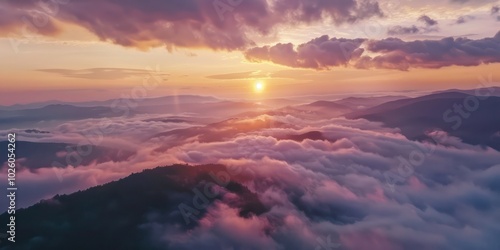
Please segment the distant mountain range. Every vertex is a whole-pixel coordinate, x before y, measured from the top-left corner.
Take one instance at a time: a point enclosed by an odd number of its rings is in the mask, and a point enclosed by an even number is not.
[[[359,109],[363,109],[375,106],[387,102],[399,100],[403,99],[407,99],[409,97],[403,96],[381,96],[377,97],[350,97],[335,101],[335,103],[350,107],[350,108],[354,110]]]
[[[168,96],[152,98],[146,98],[134,100],[135,99],[130,98],[131,100],[147,106],[152,105],[168,105],[188,103],[212,102],[216,102],[221,100],[214,97],[209,96],[187,95],[180,95],[176,96]],[[40,102],[25,104],[17,104],[9,106],[0,106],[0,110],[13,110],[34,109],[41,108],[52,105],[67,105],[81,107],[110,106],[121,99],[109,99],[111,100],[100,101],[78,102],[66,102],[53,100],[51,101]]]
[[[455,89],[451,89],[443,91],[439,91],[435,92],[437,94],[449,92],[457,92],[466,94],[471,95],[479,95],[488,94],[492,96],[495,96],[500,97],[500,87],[491,86],[491,87],[480,88],[474,89],[465,90]]]
[[[438,130],[444,131],[453,136],[457,137],[470,144],[488,146],[500,150],[500,97],[493,95],[481,99],[475,96],[460,92],[444,92],[420,97],[400,100],[386,103],[367,109],[346,114],[346,118],[356,119],[361,118],[369,120],[382,122],[388,126],[400,128],[402,133],[410,139],[424,139],[428,138],[426,135],[429,131]]]
[[[77,154],[77,145],[64,143],[36,142],[18,141],[16,143],[16,155],[17,159],[23,159],[22,165],[31,170],[34,171],[41,168],[62,167],[70,166],[73,164],[78,164],[73,167],[82,166],[86,166],[92,163],[100,163],[109,161],[113,161],[117,162],[126,160],[130,157],[135,154],[135,152],[101,146],[81,145],[80,147],[85,149],[89,148],[92,150],[85,157],[81,157],[81,161],[75,163],[75,159],[71,157],[68,157],[72,162],[67,161],[67,154]],[[7,154],[0,154],[0,167],[8,161]],[[0,148],[7,148],[8,141],[0,141]],[[52,164],[55,162],[61,163],[60,165]]]
[[[217,116],[225,117],[237,114],[243,112],[267,109],[269,107],[255,103],[245,102],[223,101],[218,100],[214,101],[189,102],[186,100],[177,102],[170,99],[171,102],[141,102],[130,104],[125,101],[120,102],[106,106],[77,106],[66,104],[53,104],[41,107],[15,110],[0,110],[0,129],[7,129],[16,128],[20,129],[27,128],[40,127],[44,125],[51,127],[60,122],[72,121],[95,118],[100,118],[127,117],[139,114],[163,114],[168,115],[197,114],[198,116],[219,117]]]
[[[400,128],[403,135],[413,140],[421,140],[430,139],[427,133],[438,130],[447,132],[449,135],[457,137],[469,144],[487,146],[500,150],[500,99],[500,87],[491,89],[467,90],[456,92],[451,91],[441,92],[414,98],[406,98],[402,96],[365,97],[361,98],[354,97],[333,101],[318,101],[308,104],[286,107],[273,110],[260,111],[250,111],[236,115],[237,119],[232,119],[202,127],[189,128],[171,131],[153,136],[171,136],[177,139],[185,139],[196,136],[202,142],[209,142],[213,139],[229,138],[238,133],[245,133],[273,127],[280,127],[283,125],[276,122],[260,120],[256,120],[251,124],[244,124],[239,119],[250,119],[261,115],[280,116],[285,116],[289,114],[299,117],[307,117],[311,119],[324,119],[342,116],[351,119],[363,118],[372,121],[383,122],[387,127]],[[305,134],[304,136],[294,135],[285,136],[281,139],[289,138],[296,140],[310,136],[314,138],[322,138],[317,134]],[[488,97],[480,98],[467,93],[490,93]],[[464,116],[456,111],[455,105],[460,105],[465,112]],[[175,139],[168,142],[161,150],[174,146]],[[477,105],[477,109],[467,110],[472,105]],[[494,90],[499,90],[498,94]]]

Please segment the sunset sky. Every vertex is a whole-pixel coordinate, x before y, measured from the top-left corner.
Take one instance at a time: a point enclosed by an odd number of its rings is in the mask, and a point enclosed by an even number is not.
[[[0,187],[9,192],[0,201],[0,249],[38,249],[107,250],[111,249],[188,250],[199,249],[334,250],[500,250],[500,35],[500,0],[0,0],[0,139],[0,181]]]
[[[482,0],[363,1],[359,0],[221,0],[135,1],[99,0],[77,1],[73,0],[29,1],[5,0],[0,3],[0,67],[2,83],[1,105],[51,100],[76,101],[99,100],[114,98],[142,83],[143,79],[153,71],[163,79],[157,90],[147,93],[148,97],[176,94],[196,94],[249,99],[263,96],[270,98],[304,95],[318,95],[323,93],[385,92],[479,87],[481,77],[498,77],[500,57],[500,1]],[[254,87],[257,82],[265,83],[265,91],[256,94]]]

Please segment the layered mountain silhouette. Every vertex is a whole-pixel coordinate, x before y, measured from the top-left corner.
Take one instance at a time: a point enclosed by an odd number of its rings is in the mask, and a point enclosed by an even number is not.
[[[99,101],[77,102],[67,102],[52,100],[53,101],[38,102],[26,104],[17,104],[9,106],[0,106],[0,110],[17,110],[34,109],[41,108],[52,105],[66,105],[82,107],[109,106],[113,105],[113,103],[117,103],[121,99],[109,99],[111,100]],[[214,97],[209,96],[189,95],[178,95],[176,96],[167,96],[151,98],[144,98],[140,100],[141,105],[168,105],[188,103],[216,102],[221,100]]]
[[[117,99],[106,101],[95,102],[75,103],[51,102],[0,107],[0,129],[19,128],[31,128],[35,126],[45,125],[47,127],[52,127],[62,122],[72,121],[97,118],[125,118],[136,115],[151,114],[169,114],[173,115],[190,114],[210,114],[210,117],[234,115],[243,112],[269,108],[267,106],[250,102],[241,102],[220,100],[212,97],[196,96],[168,96],[166,97],[143,99]]]
[[[158,246],[152,238],[153,234],[145,225],[152,222],[174,227],[186,231],[198,225],[198,221],[206,212],[206,208],[221,198],[223,192],[231,193],[234,198],[226,204],[239,210],[239,216],[244,217],[261,214],[267,211],[256,195],[240,183],[245,177],[244,173],[224,180],[217,177],[220,172],[228,173],[226,167],[219,165],[190,166],[184,165],[174,165],[166,167],[160,167],[134,174],[120,180],[67,195],[57,195],[51,199],[42,201],[28,208],[16,211],[16,243],[10,245],[5,241],[1,242],[0,249],[29,249],[34,250],[41,249],[105,250],[114,249],[169,249],[167,245]],[[8,221],[9,215],[5,213],[0,216],[0,221]],[[216,193],[215,197],[207,195],[207,186],[211,187],[210,193]],[[198,211],[187,216],[182,214],[193,210]],[[213,189],[224,189],[218,195]]]
[[[486,96],[475,96],[460,92],[444,92],[420,97],[398,100],[382,104],[375,107],[347,114],[346,117],[352,119],[363,118],[369,120],[382,122],[387,126],[400,128],[402,133],[410,139],[415,139],[419,140],[428,138],[427,133],[433,131],[438,130],[447,132],[448,134],[459,138],[468,144],[487,146],[500,150],[500,98],[494,95]]]
[[[378,97],[350,97],[334,101],[320,100],[322,101],[316,101],[308,104],[296,106],[292,107],[298,110],[316,113],[316,114],[328,117],[335,117],[339,116],[359,110],[364,110],[387,102],[404,99],[407,99],[407,97],[401,96],[382,96]]]
[[[368,108],[382,104],[387,102],[399,100],[403,99],[407,99],[409,97],[403,96],[380,96],[378,97],[350,97],[346,98],[336,101],[334,101],[335,103],[350,107],[352,109],[363,109]]]
[[[67,156],[73,154],[77,154],[78,145],[65,143],[35,142],[20,141],[16,141],[16,156],[18,160],[22,159],[22,166],[34,171],[41,168],[61,167],[72,166],[86,166],[92,163],[100,163],[109,161],[113,161],[117,162],[121,161],[125,161],[130,157],[136,153],[129,150],[123,150],[116,148],[107,147],[103,146],[85,145],[80,146],[86,150],[84,157],[78,157],[82,160],[75,163],[75,159]],[[6,165],[7,159],[7,154],[2,154],[0,157],[0,170],[2,165]],[[8,141],[0,141],[0,148],[7,148]]]

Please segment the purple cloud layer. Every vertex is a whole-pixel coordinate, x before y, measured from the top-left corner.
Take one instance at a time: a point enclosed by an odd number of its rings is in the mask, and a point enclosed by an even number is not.
[[[216,202],[208,208],[208,214],[202,218],[200,226],[187,233],[168,227],[158,227],[152,228],[165,244],[172,244],[180,249],[191,249],[201,246],[216,249],[227,246],[255,249],[314,249],[320,245],[318,238],[325,240],[328,236],[343,249],[489,249],[499,244],[494,235],[500,230],[490,218],[497,218],[500,214],[496,207],[499,203],[497,182],[499,151],[471,146],[441,134],[441,145],[409,141],[395,131],[377,131],[373,129],[377,125],[362,120],[352,121],[341,119],[335,119],[312,122],[291,116],[281,117],[274,116],[268,118],[295,124],[296,129],[284,129],[276,128],[258,131],[252,134],[240,135],[233,139],[208,143],[190,142],[166,152],[184,162],[193,164],[218,163],[251,171],[254,177],[245,183],[249,189],[259,194],[259,198],[271,210],[261,216],[244,219],[237,216],[237,212],[222,203]],[[306,139],[302,141],[278,140],[279,134],[302,133],[311,130],[320,131],[329,140],[316,140]],[[392,172],[399,176],[404,176],[392,190],[387,186],[386,172]],[[397,169],[402,163],[401,158],[418,163],[401,172]],[[416,153],[423,155],[422,159],[413,158]]]
[[[174,47],[195,48],[203,47],[218,50],[234,50],[241,49],[253,44],[253,40],[249,37],[248,32],[257,32],[261,34],[268,34],[279,25],[307,23],[322,21],[327,19],[336,24],[354,22],[358,20],[383,15],[377,2],[361,0],[328,1],[320,0],[279,0],[275,1],[261,0],[244,1],[240,0],[224,0],[208,1],[202,0],[128,1],[108,0],[72,1],[62,4],[40,6],[39,1],[20,1],[8,0],[0,5],[9,15],[0,17],[1,29],[16,27],[20,28],[29,24],[38,30],[55,29],[53,18],[66,23],[71,23],[85,28],[103,40],[110,41],[120,45],[147,49],[153,47],[166,47],[170,49]],[[37,10],[37,20],[34,15],[33,9]],[[42,19],[47,19],[42,23],[36,21]]]
[[[274,63],[299,68],[327,69],[336,66],[345,66],[353,59],[357,58],[363,53],[363,49],[360,48],[361,44],[366,41],[363,39],[344,39],[330,38],[327,36],[323,36],[300,45],[295,49],[293,44],[289,43],[285,44],[277,44],[273,46],[258,47],[250,49],[245,52],[245,57],[250,61],[257,62],[266,61],[270,61]]]
[[[326,35],[295,47],[292,43],[284,44],[279,43],[273,46],[256,47],[245,51],[245,58],[252,62],[270,62],[296,68],[308,68],[321,70],[339,66],[351,66],[364,69],[373,68],[407,70],[411,68],[439,68],[456,65],[461,66],[475,66],[483,64],[496,63],[500,62],[500,31],[493,37],[474,40],[466,38],[457,38],[449,37],[438,40],[426,40],[406,41],[396,38],[389,38],[381,40],[345,39],[330,38]]]
[[[104,183],[142,169],[173,163],[204,164],[213,163],[223,164],[229,168],[244,170],[231,176],[256,194],[269,211],[257,216],[241,217],[238,210],[229,206],[236,198],[229,192],[224,193],[222,200],[212,202],[206,209],[207,213],[199,219],[199,224],[187,232],[178,227],[162,224],[156,215],[144,221],[139,227],[154,236],[150,240],[160,247],[168,246],[177,249],[221,249],[228,247],[250,249],[316,249],[328,240],[338,244],[338,249],[372,250],[421,249],[496,249],[500,244],[497,236],[500,231],[498,226],[500,198],[500,169],[499,165],[500,153],[490,148],[468,145],[441,132],[434,132],[439,144],[410,141],[399,133],[398,129],[385,128],[381,124],[362,120],[302,118],[300,114],[265,115],[244,119],[236,119],[218,125],[217,131],[225,131],[230,126],[245,126],[261,121],[272,121],[273,126],[255,128],[244,133],[229,134],[204,142],[196,134],[189,138],[162,136],[140,144],[134,157],[125,162],[106,162],[84,167],[72,167],[58,170],[63,182],[58,182],[51,168],[42,169],[35,173],[23,171],[25,189],[44,189],[48,192],[67,192]],[[279,139],[291,134],[304,134],[311,131],[319,131],[325,139],[309,139],[297,140]],[[178,145],[159,152],[155,149],[171,140],[178,140]],[[386,176],[397,176],[393,180]]]

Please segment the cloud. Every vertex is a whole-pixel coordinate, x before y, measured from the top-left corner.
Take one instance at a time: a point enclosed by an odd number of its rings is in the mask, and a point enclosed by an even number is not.
[[[300,0],[278,0],[273,3],[275,12],[286,16],[287,21],[295,21],[309,22],[322,20],[324,16],[331,18],[336,23],[354,22],[360,19],[363,19],[367,17],[377,16],[381,17],[383,15],[377,2],[367,1],[354,1],[350,0],[344,1],[328,1],[314,0],[310,1]]]
[[[192,142],[166,152],[184,162],[195,164],[218,163],[251,171],[254,177],[244,182],[249,189],[258,194],[260,200],[271,210],[252,219],[232,218],[235,213],[217,202],[208,208],[208,215],[201,219],[201,225],[189,232],[170,231],[174,228],[163,228],[159,233],[171,244],[203,245],[216,249],[226,245],[237,246],[243,241],[250,246],[265,244],[269,249],[313,249],[319,245],[317,239],[333,234],[344,249],[490,249],[500,243],[494,236],[498,230],[489,218],[500,215],[497,207],[500,203],[496,181],[498,174],[496,165],[500,157],[499,151],[472,146],[451,147],[410,141],[394,132],[376,132],[357,127],[370,127],[369,122],[360,120],[348,126],[340,119],[322,121],[313,125],[306,119],[294,122],[300,126],[299,134],[306,129],[321,131],[329,140],[305,140],[301,142],[275,139],[272,135],[283,130],[269,129],[251,134],[241,134],[230,140],[205,143]],[[398,173],[399,155],[411,161],[412,152],[419,152],[424,155],[424,160],[417,166],[408,166],[415,171],[410,174],[399,172],[405,176],[392,192],[387,186],[384,171]],[[220,231],[229,218],[236,225],[245,224],[245,237],[237,232]],[[219,216],[222,210],[228,216]]]
[[[450,2],[458,4],[463,4],[467,3],[467,5],[475,5],[482,6],[480,5],[490,4],[495,2],[498,0],[450,0]]]
[[[425,27],[418,27],[414,25],[407,27],[401,26],[399,25],[389,28],[387,34],[392,36],[393,35],[406,35],[411,34],[426,33],[438,31],[438,28],[436,27],[438,23],[437,21],[433,19],[426,15],[421,15],[417,20],[424,23]]]
[[[500,12],[500,6],[493,6],[491,9],[491,14],[494,15]]]
[[[456,24],[462,24],[475,19],[475,17],[470,15],[464,15],[466,16],[461,16],[456,20]]]
[[[12,8],[5,4],[6,1],[2,1],[0,4],[0,11],[2,14],[0,17],[0,35],[7,36],[12,36],[17,33],[37,33],[41,35],[52,36],[57,35],[61,31],[59,27],[53,22],[45,18],[45,16],[34,10],[23,10],[16,8]]]
[[[420,29],[414,25],[410,27],[408,27],[398,26],[400,25],[389,28],[387,34],[390,35],[403,35],[412,34],[416,34],[420,32]]]
[[[145,50],[156,47],[165,47],[170,50],[177,47],[188,48],[209,48],[215,50],[239,50],[255,44],[249,37],[248,33],[266,35],[271,33],[277,26],[295,24],[307,24],[316,22],[329,21],[334,24],[351,23],[371,17],[383,15],[377,2],[362,0],[329,1],[317,0],[285,0],[223,1],[187,0],[180,2],[176,0],[159,1],[149,0],[140,2],[128,1],[108,0],[102,1],[92,0],[83,2],[71,2],[64,4],[58,4],[56,12],[38,13],[47,19],[46,23],[37,25],[42,34],[51,34],[48,30],[54,26],[53,18],[63,23],[74,24],[83,27],[97,36],[100,40],[107,41],[127,47],[134,47]],[[5,23],[9,27],[21,28],[27,25],[20,17],[25,16],[30,17],[32,9],[38,10],[37,1],[17,1],[9,0],[2,4],[8,15],[0,17],[0,23]]]
[[[426,15],[422,15],[418,20],[423,22],[428,26],[434,26],[438,24],[439,23],[435,20]]]
[[[340,39],[323,36],[299,45],[295,48],[293,44],[277,44],[273,46],[256,47],[248,50],[244,53],[247,60],[254,62],[272,62],[276,64],[297,68],[328,69],[339,66],[351,66],[364,69],[375,68],[406,70],[413,68],[439,68],[456,65],[461,66],[475,66],[483,64],[496,63],[500,62],[500,31],[494,37],[475,40],[449,37],[439,40],[426,40],[406,41],[396,38],[390,38],[379,40],[351,39]]]
[[[124,79],[129,77],[138,76],[143,77],[151,74],[151,70],[141,69],[114,68],[113,68],[91,68],[87,69],[74,70],[70,69],[41,69],[37,70],[37,71],[55,74],[65,77],[71,78],[92,79],[104,79],[109,80]],[[160,76],[167,76],[170,74],[157,74]]]
[[[250,71],[246,72],[232,73],[227,74],[213,75],[208,76],[206,77],[210,79],[227,80],[244,79],[262,77],[266,77],[259,71]]]
[[[155,246],[188,249],[203,247],[207,249],[235,248],[260,249],[317,249],[328,240],[339,244],[339,249],[409,249],[459,249],[490,249],[499,245],[497,220],[499,209],[500,153],[490,148],[468,145],[443,133],[438,145],[426,142],[411,141],[400,134],[398,129],[386,128],[379,123],[341,118],[323,119],[293,113],[286,115],[266,115],[264,119],[273,119],[276,126],[257,126],[242,133],[236,133],[205,142],[195,136],[161,152],[154,150],[167,139],[161,138],[137,144],[137,154],[126,162],[110,162],[96,163],[86,167],[72,167],[61,169],[62,183],[58,181],[52,169],[40,169],[37,173],[21,172],[26,188],[37,190],[25,198],[32,201],[41,196],[47,198],[56,192],[71,192],[117,179],[146,168],[175,163],[203,164],[216,163],[225,165],[230,169],[231,179],[243,185],[256,195],[267,209],[264,213],[247,217],[241,216],[237,207],[231,206],[235,198],[227,191],[221,199],[210,203],[196,225],[186,231],[182,226],[166,223],[157,217],[146,217],[136,226],[149,235]],[[320,131],[324,139],[287,140],[279,138],[287,134],[302,134],[311,131]],[[262,120],[262,116],[234,122],[243,125]],[[63,129],[77,131],[89,124],[76,123]],[[229,129],[222,123],[205,133],[215,133]],[[400,178],[392,182],[386,178],[388,172]],[[134,129],[142,132],[145,124]],[[0,178],[7,178],[3,172]]]
[[[450,37],[435,41],[433,40],[420,40],[407,42],[394,38],[390,38],[377,41],[368,41],[366,45],[368,51],[381,54],[377,56],[363,56],[356,63],[356,67],[361,68],[383,68],[405,70],[412,68],[439,68],[456,65],[463,66],[475,66],[483,64],[496,63],[500,62],[500,31],[494,37],[475,40],[464,38],[454,38]]]
[[[261,233],[269,227],[269,223],[266,219],[262,219],[257,217],[243,218],[238,215],[239,211],[228,206],[221,202],[214,202],[214,205],[209,208],[205,217],[200,220],[200,226],[194,229],[189,235],[185,235],[182,231],[171,228],[163,228],[170,233],[160,232],[164,244],[167,244],[176,249],[182,250],[193,249],[223,249],[225,245],[240,249],[274,249],[278,248],[278,244],[270,237]]]
[[[343,66],[347,65],[349,61],[360,56],[364,50],[359,47],[366,40],[362,39],[344,39],[330,38],[325,35],[300,45],[295,49],[292,43],[284,44],[277,44],[273,46],[256,47],[245,52],[246,59],[252,62],[258,62],[269,61],[278,64],[299,68],[326,69],[337,66]]]

